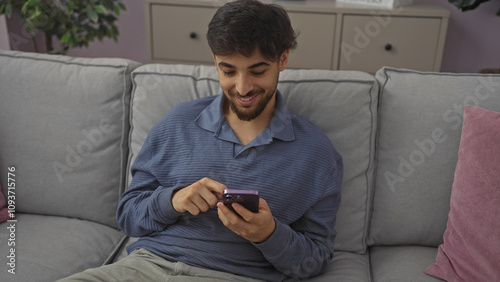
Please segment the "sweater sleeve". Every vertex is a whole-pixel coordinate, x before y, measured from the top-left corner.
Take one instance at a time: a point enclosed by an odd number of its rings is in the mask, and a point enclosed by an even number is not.
[[[171,203],[172,193],[182,187],[162,187],[154,175],[151,168],[153,160],[153,149],[149,138],[148,138],[136,159],[131,169],[133,178],[128,190],[122,196],[117,209],[117,222],[125,234],[135,237],[145,236],[154,232],[163,230],[169,225],[175,223],[182,214],[175,211]]]
[[[277,269],[288,277],[299,278],[305,278],[315,276],[323,273],[333,257],[334,249],[336,215],[340,205],[340,187],[342,179],[342,164],[340,159],[338,165],[329,182],[323,196],[302,218],[289,226],[279,222],[275,217],[276,227],[275,231],[267,241],[254,244],[264,255],[269,262]]]

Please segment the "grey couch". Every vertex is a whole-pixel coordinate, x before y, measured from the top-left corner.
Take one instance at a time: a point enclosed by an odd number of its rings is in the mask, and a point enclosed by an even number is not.
[[[143,65],[125,59],[88,59],[0,50],[0,177],[3,194],[7,196],[7,186],[15,180],[15,222],[0,223],[0,281],[53,281],[79,271],[113,262],[125,255],[124,247],[133,240],[118,230],[114,216],[120,196],[131,180],[129,170],[151,127],[173,106],[181,102],[219,93],[220,89],[214,67],[151,64]],[[461,106],[475,103],[484,108],[500,111],[500,76],[469,74],[427,73],[409,70],[382,68],[374,76],[363,72],[312,70],[286,70],[281,74],[279,87],[291,109],[309,119],[321,128],[344,157],[345,170],[342,191],[342,202],[337,221],[336,253],[331,265],[323,275],[309,281],[440,281],[425,274],[424,269],[433,262],[446,227],[450,196],[461,133]],[[304,261],[304,267],[315,267],[315,257]],[[13,175],[8,175],[8,168],[15,168]]]

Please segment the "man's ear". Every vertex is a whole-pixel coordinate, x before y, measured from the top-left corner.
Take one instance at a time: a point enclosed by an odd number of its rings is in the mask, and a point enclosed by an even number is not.
[[[285,69],[287,65],[290,51],[288,49],[284,51],[280,57],[279,66],[280,71],[286,70]]]

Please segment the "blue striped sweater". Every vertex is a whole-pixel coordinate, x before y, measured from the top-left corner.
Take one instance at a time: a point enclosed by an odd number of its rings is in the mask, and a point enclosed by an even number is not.
[[[224,98],[223,94],[181,104],[173,108],[151,130],[132,167],[133,179],[129,188],[122,196],[117,213],[117,221],[127,236],[142,237],[128,248],[129,252],[143,247],[170,261],[180,261],[194,266],[228,272],[269,281],[280,281],[287,277],[304,277],[316,275],[324,271],[333,255],[336,216],[340,203],[340,187],[343,169],[342,159],[329,140],[317,127],[302,117],[289,111],[284,104],[282,96],[278,91],[274,116],[266,130],[245,147],[241,144],[225,120],[222,110]],[[260,243],[252,243],[237,235],[223,225],[219,219],[216,208],[195,216],[174,211],[171,202],[172,193],[205,177],[210,178],[224,184],[230,189],[255,189],[267,202],[275,219],[276,229],[267,241]]]

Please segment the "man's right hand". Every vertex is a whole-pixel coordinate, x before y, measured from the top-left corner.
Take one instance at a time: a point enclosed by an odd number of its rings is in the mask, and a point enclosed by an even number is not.
[[[172,205],[175,210],[180,213],[188,212],[195,216],[202,212],[206,212],[211,208],[216,206],[218,199],[222,199],[222,193],[228,187],[218,182],[208,178],[204,178],[191,185],[181,189],[175,192],[172,197]]]

